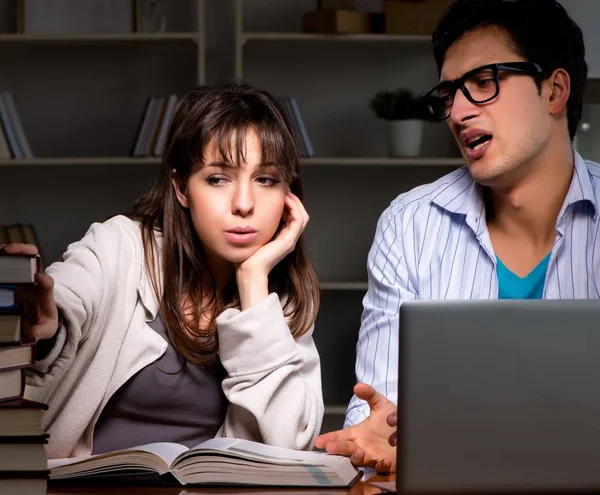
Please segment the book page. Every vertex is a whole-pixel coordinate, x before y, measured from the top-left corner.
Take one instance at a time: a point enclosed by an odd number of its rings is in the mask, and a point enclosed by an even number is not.
[[[132,448],[84,457],[61,459],[48,459],[48,469],[55,469],[63,466],[92,463],[98,465],[118,465],[126,462],[129,457],[136,452],[144,452],[153,454],[163,460],[167,466],[171,466],[172,463],[179,455],[188,450],[185,446],[176,443],[161,442],[132,447]]]
[[[214,438],[200,444],[189,450],[183,457],[190,455],[199,454],[206,452],[219,452],[227,455],[249,459],[267,463],[295,465],[317,465],[322,466],[329,465],[332,457],[325,453],[306,451],[302,451],[271,446],[256,442],[246,440],[229,438]]]

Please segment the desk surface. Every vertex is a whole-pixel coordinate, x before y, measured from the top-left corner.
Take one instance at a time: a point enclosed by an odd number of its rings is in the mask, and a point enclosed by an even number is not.
[[[394,481],[395,477],[391,476],[372,476],[366,481],[359,481],[350,489],[313,489],[294,488],[290,489],[273,488],[246,489],[226,488],[184,488],[175,487],[171,488],[157,487],[72,487],[56,487],[50,486],[46,495],[100,495],[104,494],[117,495],[179,495],[206,494],[239,495],[264,493],[265,494],[310,495],[325,495],[329,494],[348,495],[375,495],[385,493],[380,489],[372,485],[367,481]]]

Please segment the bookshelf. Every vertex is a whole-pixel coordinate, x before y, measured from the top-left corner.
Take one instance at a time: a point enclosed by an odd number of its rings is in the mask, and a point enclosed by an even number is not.
[[[398,158],[386,157],[312,157],[303,159],[303,164],[309,166],[317,165],[362,166],[422,167],[459,167],[463,165],[462,159],[458,158],[434,157]]]
[[[430,43],[430,37],[422,35],[404,35],[382,34],[329,34],[278,32],[257,32],[240,30],[238,39],[241,46],[251,41],[270,41],[293,42],[308,42],[331,43],[340,42],[399,43]],[[243,12],[239,9],[238,14]]]
[[[359,291],[366,292],[367,288],[367,282],[358,281],[352,282],[338,282],[332,281],[328,282],[324,281],[319,285],[323,291]]]
[[[336,43],[383,44],[397,44],[406,45],[409,51],[411,46],[429,47],[432,38],[428,35],[391,34],[380,33],[348,34],[326,34],[267,30],[263,31],[255,30],[246,30],[244,23],[244,7],[246,0],[235,0],[235,11],[234,15],[235,29],[235,44],[234,67],[235,79],[244,80],[245,73],[244,68],[245,48],[249,43],[258,42],[270,43],[274,45],[281,43],[306,43],[307,45]],[[461,158],[445,157],[431,157],[395,158],[384,156],[373,156],[369,157],[355,156],[318,156],[305,159],[303,163],[307,165],[367,166],[440,167],[457,167],[463,164]]]
[[[180,71],[167,69],[157,76],[157,84],[148,75],[148,68],[139,73],[139,80],[135,80],[136,72],[128,71],[134,78],[121,75],[118,91],[108,77],[104,80],[107,84],[106,94],[101,97],[115,100],[106,102],[106,108],[117,107],[120,99],[137,102],[126,107],[125,119],[121,114],[123,134],[130,134],[133,141],[133,129],[140,117],[144,105],[136,100],[152,95],[139,92],[178,93],[206,83],[205,0],[186,0],[177,6],[189,10],[179,17],[177,25],[173,24],[166,27],[171,30],[156,32],[124,32],[72,33],[0,32],[0,59],[4,59],[13,66],[15,76],[6,78],[12,82],[2,84],[19,88],[21,95],[18,103],[28,106],[22,88],[22,73],[28,74],[30,70],[21,60],[31,60],[32,66],[39,66],[40,55],[49,53],[55,63],[48,68],[57,73],[65,70],[67,66],[84,68],[93,60],[108,60],[116,55],[122,64],[127,65],[126,58],[139,67],[148,66],[161,59],[156,65],[157,71],[162,63],[171,56],[186,59],[185,69]],[[121,139],[119,144],[109,142],[104,148],[109,156],[105,156],[97,146],[90,148],[87,154],[83,146],[76,150],[71,149],[67,142],[62,146],[41,146],[39,151],[34,141],[52,141],[53,137],[42,137],[38,125],[30,129],[25,125],[25,135],[34,138],[33,150],[35,157],[26,159],[0,159],[0,167],[39,166],[43,167],[66,166],[122,166],[159,164],[160,159],[152,157],[147,158],[124,156],[128,151],[128,145]],[[103,133],[102,125],[103,116],[88,114],[89,125],[83,110],[78,117],[79,127],[90,126],[90,132],[96,126],[96,134]],[[41,118],[49,120],[60,108],[51,109],[47,107],[48,115]],[[59,98],[64,98],[68,107],[72,94],[62,93]],[[67,78],[63,85],[66,91],[74,89]],[[116,64],[112,71],[120,71]],[[51,136],[54,129],[44,129],[49,132]],[[140,112],[133,116],[132,111]],[[79,76],[85,72],[80,69]],[[19,53],[19,59],[13,53]]]
[[[345,414],[347,407],[346,405],[326,405],[325,408],[325,414],[332,415],[341,415],[341,416],[345,415]]]
[[[147,188],[160,162],[160,158],[129,157],[123,144],[129,137],[120,140],[113,136],[128,130],[132,123],[115,122],[115,131],[107,137],[107,146],[78,145],[78,137],[111,130],[114,115],[133,118],[132,113],[143,111],[130,102],[145,95],[148,88],[164,91],[183,81],[201,84],[206,83],[203,1],[200,0],[198,32],[184,32],[81,35],[36,35],[6,34],[0,36],[0,58],[8,58],[7,71],[15,67],[28,76],[30,71],[24,62],[10,60],[9,51],[17,52],[22,60],[28,59],[34,73],[47,51],[50,61],[46,71],[58,71],[70,64],[81,72],[88,69],[86,59],[87,55],[101,59],[102,69],[77,79],[81,87],[50,84],[52,98],[60,97],[81,103],[92,94],[92,77],[98,77],[98,84],[110,88],[107,98],[114,98],[114,103],[108,102],[106,112],[101,112],[96,108],[75,108],[82,117],[72,125],[63,117],[55,127],[73,134],[73,128],[89,124],[89,129],[68,139],[53,131],[54,119],[48,119],[44,125],[33,123],[31,135],[45,135],[48,142],[56,136],[65,144],[64,150],[53,148],[30,160],[0,160],[0,175],[4,178],[4,215],[9,221],[32,218],[38,228],[42,247],[46,242],[53,248],[50,256],[53,260],[66,239],[73,240],[89,225],[89,218],[98,219],[128,203],[128,198]],[[374,226],[369,210],[379,210],[381,200],[360,195],[348,200],[343,190],[329,187],[328,176],[339,175],[356,177],[374,167],[382,177],[366,185],[369,191],[390,183],[399,193],[403,185],[388,178],[410,176],[416,171],[424,173],[461,165],[460,160],[442,157],[390,158],[376,155],[376,151],[364,151],[365,156],[355,156],[350,152],[330,153],[304,159],[305,182],[313,186],[317,181],[328,186],[309,191],[311,221],[309,227],[315,235],[309,242],[332,253],[336,248],[322,232],[344,230],[344,224],[323,226],[324,222],[340,220],[339,209],[348,207],[367,210],[352,226],[354,239],[346,244],[345,237],[340,242],[340,251],[360,253]],[[343,416],[351,388],[353,360],[352,353],[356,343],[355,332],[358,328],[360,301],[368,286],[362,273],[347,273],[337,269],[321,274],[323,296],[322,319],[316,326],[315,338],[323,352],[323,375],[329,387],[325,397],[328,416]],[[263,33],[243,32],[238,40],[240,53],[246,45],[252,50],[263,50],[281,44],[292,49],[315,53],[323,47],[346,52],[355,47],[378,51],[404,46],[408,49],[424,50],[427,46],[426,37],[375,35],[328,36],[277,32],[277,27]],[[179,65],[160,66],[162,81],[142,84],[154,75],[150,72],[138,73],[136,68],[143,62],[151,65],[155,53],[164,60],[181,51],[192,57],[188,72],[177,73]],[[15,189],[9,191],[9,186],[30,178],[34,184],[27,195]],[[125,74],[118,82],[114,76],[119,70],[108,63],[114,56],[122,66],[131,62],[136,70],[121,67]],[[29,105],[45,110],[44,102],[39,98]],[[22,89],[17,102],[26,101],[28,92]],[[30,203],[34,205],[17,212],[17,204]],[[20,78],[6,79],[19,88]],[[228,62],[234,62],[232,50],[227,52]],[[316,197],[328,200],[317,206]],[[367,260],[360,255],[361,268]],[[377,192],[382,199],[389,193]],[[326,255],[322,265],[330,263]],[[28,131],[30,122],[23,118]],[[40,210],[32,214],[25,209]],[[210,57],[211,68],[216,57]],[[340,254],[346,263],[346,253]],[[349,264],[359,265],[350,259]]]
[[[183,93],[206,82],[206,0],[179,0],[169,3],[165,11],[167,20],[161,32],[142,32],[135,29],[125,32],[84,32],[73,22],[64,24],[74,27],[67,32],[56,32],[55,24],[47,31],[24,32],[22,23],[18,25],[19,32],[0,32],[0,56],[5,68],[1,77],[0,90],[14,93],[17,109],[34,156],[26,159],[0,158],[0,225],[27,221],[33,223],[49,262],[56,260],[69,243],[82,235],[91,222],[128,207],[134,199],[150,186],[161,159],[155,156],[141,157],[128,156],[135,139],[138,125],[144,111],[144,100],[149,97]],[[15,29],[14,25],[5,23],[4,29]],[[56,217],[65,218],[57,228]]]
[[[27,159],[16,159],[0,160],[0,167],[11,167],[34,166],[49,167],[66,166],[75,167],[98,166],[127,166],[150,165],[158,165],[160,162],[160,158],[148,157],[130,157],[126,156],[124,157],[50,157]]]
[[[167,32],[163,33],[122,33],[90,34],[42,34],[0,33],[0,43],[4,44],[13,43],[52,44],[51,43],[73,44],[71,43],[82,44],[121,43],[153,43],[176,42],[187,42],[202,43],[202,39],[201,32]]]
[[[393,43],[426,44],[431,42],[430,36],[422,35],[380,34],[376,33],[354,34],[326,34],[295,32],[268,32],[248,31],[244,30],[244,0],[235,0],[235,31],[236,35],[235,52],[235,78],[243,79],[244,49],[245,45],[249,42],[297,42],[320,43]]]
[[[408,158],[364,157],[313,157],[302,159],[302,164],[309,167],[328,166],[375,166],[398,167],[459,167],[463,165],[462,159],[454,158],[419,157],[414,159]],[[12,159],[0,160],[0,167],[42,166],[46,167],[53,166],[96,166],[100,165],[113,166],[123,166],[156,165],[160,164],[161,159],[157,157],[137,157],[124,156],[120,157],[48,157],[28,159]]]
[[[378,216],[395,196],[417,185],[431,181],[463,165],[463,160],[444,148],[430,149],[432,156],[402,157],[378,156],[382,147],[347,146],[349,140],[371,139],[374,133],[361,134],[366,122],[374,128],[384,128],[367,110],[368,99],[377,86],[389,84],[422,86],[424,91],[435,76],[433,61],[429,59],[431,38],[427,35],[370,34],[322,34],[297,32],[301,11],[314,9],[315,5],[307,2],[294,6],[293,16],[281,7],[281,17],[272,13],[273,23],[263,22],[266,9],[262,10],[251,0],[235,0],[235,49],[233,69],[236,79],[254,83],[282,96],[298,96],[306,106],[313,120],[307,122],[308,132],[314,137],[317,156],[302,159],[306,206],[311,218],[306,234],[306,242],[321,281],[322,299],[314,337],[321,356],[325,409],[324,430],[341,428],[354,381],[354,359],[362,309],[362,300],[368,288],[366,277],[367,252],[372,241]],[[406,83],[389,77],[390,71],[383,70],[374,60],[382,64],[413,64],[418,67],[409,75]],[[363,119],[360,125],[351,125],[350,119]],[[397,70],[400,78],[406,77],[402,70]],[[357,99],[363,107],[357,111]],[[358,130],[355,134],[348,132],[350,128]],[[320,153],[319,138],[324,145]]]

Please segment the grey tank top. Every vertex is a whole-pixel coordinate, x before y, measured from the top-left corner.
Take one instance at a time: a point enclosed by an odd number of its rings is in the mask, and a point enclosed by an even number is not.
[[[167,350],[158,360],[144,368],[126,382],[111,398],[101,413],[94,430],[92,454],[98,454],[155,442],[173,442],[192,447],[214,436],[224,421],[228,403],[223,393],[221,385],[226,373],[218,360],[213,364],[202,367],[183,360],[169,342]],[[162,319],[160,314],[148,325],[168,341]]]

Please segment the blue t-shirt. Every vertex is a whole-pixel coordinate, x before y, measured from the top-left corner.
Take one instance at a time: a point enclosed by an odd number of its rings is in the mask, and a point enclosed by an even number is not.
[[[499,290],[498,299],[542,299],[546,274],[548,264],[550,257],[550,252],[527,276],[522,278],[518,276],[511,271],[497,257],[497,273],[499,285]]]

